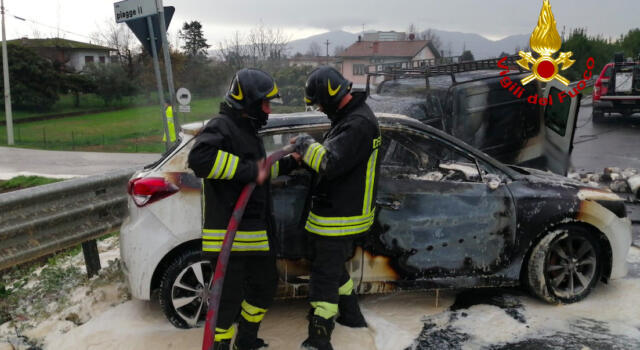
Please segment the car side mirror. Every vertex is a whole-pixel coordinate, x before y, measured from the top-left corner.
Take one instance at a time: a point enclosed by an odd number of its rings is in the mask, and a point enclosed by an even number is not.
[[[486,175],[485,176],[485,182],[491,191],[492,190],[496,190],[501,184],[502,183],[502,179],[498,176],[494,174],[488,174]]]

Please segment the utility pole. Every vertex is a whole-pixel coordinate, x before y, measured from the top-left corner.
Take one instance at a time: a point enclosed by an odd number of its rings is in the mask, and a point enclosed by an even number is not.
[[[327,39],[325,44],[326,46],[326,64],[328,67],[329,63],[329,45],[330,43],[328,39]]]
[[[2,17],[2,48],[4,87],[5,113],[6,117],[7,137],[8,145],[14,145],[13,125],[12,118],[12,112],[11,99],[8,66],[8,58],[6,42],[5,27],[5,14],[4,1],[0,0],[0,10]]]

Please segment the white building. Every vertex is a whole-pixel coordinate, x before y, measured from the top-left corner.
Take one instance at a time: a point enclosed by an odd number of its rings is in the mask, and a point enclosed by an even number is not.
[[[8,43],[13,44],[22,45],[35,51],[41,56],[64,65],[68,70],[77,72],[83,70],[85,65],[89,63],[110,63],[112,60],[111,53],[115,52],[115,49],[89,43],[80,42],[61,38],[35,39],[22,38],[8,41]]]

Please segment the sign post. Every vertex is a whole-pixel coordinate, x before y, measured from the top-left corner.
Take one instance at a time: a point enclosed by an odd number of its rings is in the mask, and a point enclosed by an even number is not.
[[[159,66],[158,53],[158,45],[162,46],[164,50],[164,55],[170,99],[170,104],[173,105],[175,100],[173,94],[173,78],[166,34],[166,26],[170,21],[174,11],[174,7],[168,7],[166,12],[169,17],[165,20],[165,9],[162,5],[162,0],[126,0],[114,3],[114,11],[117,24],[125,22],[151,54],[157,83],[158,95],[162,113],[164,134],[168,136],[170,134],[168,128],[162,79]],[[165,146],[168,151],[171,145],[170,138],[166,136]],[[175,132],[177,136],[179,132],[179,124],[174,120]],[[161,41],[157,42],[156,31],[159,34]]]
[[[163,119],[163,125],[164,131],[167,136],[165,139],[165,145],[167,151],[170,147],[171,143],[169,136],[168,138],[169,132],[167,121],[166,110],[164,106],[165,100],[164,101],[163,89],[156,48],[154,31],[152,21],[150,16],[146,18],[150,36],[150,40],[151,44],[154,70],[156,76],[158,92],[158,96],[161,108]]]
[[[164,57],[164,61],[167,79],[168,88],[170,101],[172,106],[175,105],[174,86],[172,68],[168,42],[167,41],[166,25],[165,23],[164,8],[162,0],[157,0],[156,3],[160,26],[160,36],[162,41],[162,45]],[[178,118],[174,118],[174,123],[175,135],[179,135],[180,126]]]

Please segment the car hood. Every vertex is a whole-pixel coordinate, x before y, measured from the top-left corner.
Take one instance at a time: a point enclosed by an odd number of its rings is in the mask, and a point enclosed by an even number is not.
[[[517,166],[509,165],[509,168],[516,170],[526,180],[533,183],[545,183],[551,185],[567,186],[577,188],[575,189],[584,188],[595,188],[587,185],[579,181],[547,171],[542,171],[537,169]]]
[[[572,188],[577,190],[577,196],[582,200],[609,201],[624,201],[624,199],[607,188],[600,188],[587,185],[579,181],[562,176],[554,173],[542,171],[537,169],[514,166],[508,166],[511,168],[521,173],[524,179],[530,183],[545,184],[554,187],[558,186],[568,188],[566,187]],[[524,171],[529,174],[524,175]]]

